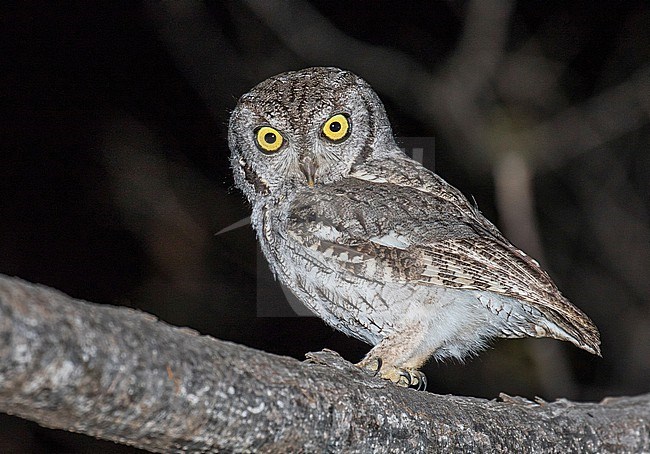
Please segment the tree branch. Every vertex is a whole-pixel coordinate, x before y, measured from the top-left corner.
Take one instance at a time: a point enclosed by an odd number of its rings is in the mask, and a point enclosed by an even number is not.
[[[143,312],[74,300],[57,291],[0,275],[0,411],[30,419],[44,426],[79,432],[157,452],[196,451],[248,451],[269,452],[291,451],[400,452],[462,451],[567,452],[637,452],[650,450],[650,395],[627,398],[607,398],[602,403],[535,402],[503,395],[500,402],[466,397],[444,396],[404,389],[365,374],[330,351],[311,354],[308,363],[281,357],[204,336],[188,329],[174,328]]]

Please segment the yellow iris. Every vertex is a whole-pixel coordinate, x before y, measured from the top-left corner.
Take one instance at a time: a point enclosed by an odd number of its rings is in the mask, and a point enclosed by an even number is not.
[[[273,128],[269,126],[264,126],[257,128],[255,134],[257,145],[261,151],[268,153],[273,153],[280,149],[284,141],[283,137],[280,132]]]
[[[343,114],[335,114],[324,123],[322,130],[323,135],[329,140],[333,142],[338,142],[342,141],[348,137],[350,130],[350,124],[347,116]]]

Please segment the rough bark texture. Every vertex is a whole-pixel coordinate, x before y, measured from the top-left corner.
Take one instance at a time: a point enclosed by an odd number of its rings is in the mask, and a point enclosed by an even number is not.
[[[277,356],[172,327],[138,311],[74,300],[57,291],[0,275],[0,411],[35,421],[44,426],[74,431],[158,452],[194,451],[213,452],[461,452],[650,452],[650,395],[605,399],[602,403],[536,402],[502,395],[502,401],[439,395],[403,389],[370,376],[329,351],[309,355],[307,363]]]

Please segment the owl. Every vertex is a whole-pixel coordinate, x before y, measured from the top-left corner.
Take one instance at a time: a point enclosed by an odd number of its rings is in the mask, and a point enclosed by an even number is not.
[[[230,118],[228,139],[235,183],[252,205],[251,223],[275,278],[291,290],[308,308],[337,330],[374,346],[358,365],[402,386],[426,387],[426,377],[418,370],[430,357],[441,360],[475,355],[495,338],[549,337],[570,342],[591,353],[600,355],[599,331],[590,319],[566,299],[536,261],[514,246],[458,190],[408,156],[397,146],[383,104],[369,85],[353,73],[333,67],[316,67],[272,76],[241,97]]]

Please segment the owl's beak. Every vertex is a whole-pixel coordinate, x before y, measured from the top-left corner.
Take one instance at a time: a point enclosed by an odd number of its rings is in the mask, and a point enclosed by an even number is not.
[[[315,162],[309,157],[307,157],[302,159],[299,166],[307,181],[308,187],[314,187],[315,181],[315,175],[317,170],[317,166]]]

